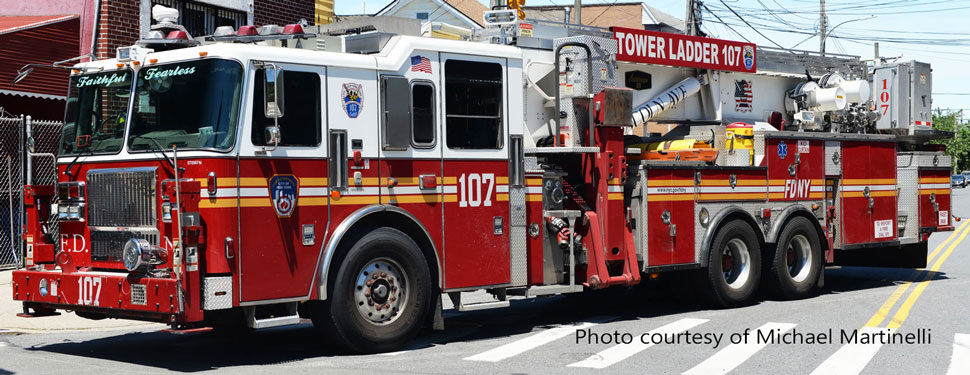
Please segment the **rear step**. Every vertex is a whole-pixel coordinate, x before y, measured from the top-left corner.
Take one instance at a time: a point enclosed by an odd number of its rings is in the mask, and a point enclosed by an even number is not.
[[[458,311],[474,311],[499,308],[506,308],[511,306],[504,289],[498,289],[490,292],[497,298],[497,300],[471,303],[461,303],[461,292],[449,292],[448,294],[454,305]]]
[[[268,314],[264,311],[260,311],[257,317],[257,307],[263,308],[263,306],[248,306],[243,308],[246,320],[247,326],[254,329],[267,328],[288,325],[300,324],[301,320],[297,310],[298,306],[298,302],[293,302],[272,306],[282,310],[274,314],[272,312]]]

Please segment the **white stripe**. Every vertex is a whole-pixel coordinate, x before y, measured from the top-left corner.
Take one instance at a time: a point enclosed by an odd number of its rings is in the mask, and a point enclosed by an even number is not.
[[[344,191],[342,195],[377,195],[381,192],[379,187],[358,187],[352,186]]]
[[[509,186],[507,185],[497,185],[496,188],[496,192],[499,193],[508,193],[509,191]]]
[[[464,360],[476,361],[497,362],[518,355],[535,348],[548,343],[567,336],[578,330],[584,329],[615,319],[615,317],[597,317],[588,322],[579,323],[581,324],[561,326],[549,329],[530,336],[466,358]]]
[[[767,187],[763,186],[757,187],[738,187],[734,188],[726,187],[702,187],[698,189],[702,193],[763,193],[767,191]]]
[[[921,189],[947,189],[952,187],[950,186],[952,185],[943,183],[944,184],[920,184],[919,187]]]
[[[624,187],[622,186],[614,186],[610,185],[612,186],[608,186],[608,192],[613,193],[622,192],[624,191]]]
[[[322,196],[328,196],[328,188],[316,187],[308,187],[304,188],[299,188],[299,197]]]
[[[966,334],[956,334],[954,338],[953,350],[947,375],[961,375],[970,374],[970,335]]]
[[[382,194],[405,195],[414,195],[435,194],[439,194],[441,190],[439,186],[434,189],[422,189],[418,186],[398,186],[400,187],[386,188],[382,188]]]
[[[269,192],[268,188],[238,188],[240,197],[269,197]],[[224,196],[218,193],[217,193],[218,196]],[[235,196],[234,195],[229,196]]]
[[[652,346],[652,343],[642,343],[638,336],[631,344],[621,344],[610,347],[595,354],[582,361],[569,364],[568,367],[579,367],[603,369],[630,357]],[[675,334],[689,329],[709,321],[706,319],[701,319],[685,318],[658,328],[646,333],[643,337],[648,337],[653,334]]]
[[[769,192],[785,192],[785,187],[783,186],[770,186],[769,188]]]
[[[810,189],[811,192],[823,192],[825,191],[825,187],[824,186],[820,186],[812,185]]]
[[[842,191],[864,191],[867,186],[870,191],[889,191],[896,190],[896,185],[867,185],[869,186],[863,185],[843,185],[841,187]]]
[[[877,339],[875,343],[867,344],[858,344],[852,343],[844,345],[827,359],[810,374],[812,375],[853,375],[858,374],[864,369],[881,347],[882,345]],[[858,335],[869,334],[874,334],[880,331],[892,333],[892,329],[872,327],[866,327],[859,330]]]
[[[527,186],[526,189],[526,193],[529,194],[538,194],[542,193],[542,187],[540,186]]]
[[[648,188],[648,194],[693,194],[696,190],[692,187],[664,187],[660,188]]]
[[[760,340],[752,340],[752,342],[735,344],[731,344],[683,374],[693,375],[716,374],[725,374],[731,371],[744,362],[767,345],[767,343],[761,343]],[[774,323],[770,322],[756,329],[758,332],[756,338],[761,337],[772,331],[776,331],[776,335],[787,331],[796,326],[796,324],[786,323]]]
[[[449,185],[451,186],[444,186],[443,189],[444,193],[447,194],[453,194],[457,193],[458,188],[454,185]]]

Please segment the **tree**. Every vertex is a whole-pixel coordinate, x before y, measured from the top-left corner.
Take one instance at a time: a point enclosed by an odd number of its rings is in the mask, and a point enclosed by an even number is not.
[[[932,141],[932,143],[945,145],[946,149],[946,154],[952,158],[955,172],[966,170],[970,170],[970,127],[965,123],[961,124],[956,121],[961,112],[956,112],[944,115],[938,111],[933,117],[933,128],[937,130],[954,132],[954,137],[946,139]]]

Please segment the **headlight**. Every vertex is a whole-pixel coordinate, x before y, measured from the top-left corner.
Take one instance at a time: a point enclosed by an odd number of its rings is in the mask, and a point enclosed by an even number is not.
[[[161,207],[162,215],[162,221],[165,222],[171,222],[172,218],[171,213],[171,203],[167,202],[163,202]]]
[[[47,296],[48,294],[48,281],[45,279],[41,279],[39,283],[39,293],[43,296]]]
[[[143,239],[132,238],[126,242],[123,251],[123,262],[125,267],[128,271],[147,270],[148,267],[164,263],[166,258],[166,252],[161,247],[150,244],[147,240]]]
[[[698,214],[698,220],[700,224],[704,227],[706,227],[709,225],[710,219],[709,213],[707,209],[702,207]]]

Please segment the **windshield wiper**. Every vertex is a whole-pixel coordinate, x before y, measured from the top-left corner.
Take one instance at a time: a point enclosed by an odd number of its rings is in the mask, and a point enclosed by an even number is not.
[[[88,147],[81,148],[76,156],[67,166],[64,173],[68,176],[73,180],[77,177],[71,172],[73,166],[81,156],[94,154],[89,145]]]
[[[165,152],[164,148],[156,138],[142,135],[133,136],[132,140],[140,138],[150,140],[152,144],[156,147],[161,154],[170,165],[175,171],[176,166],[173,160],[171,160]]]

